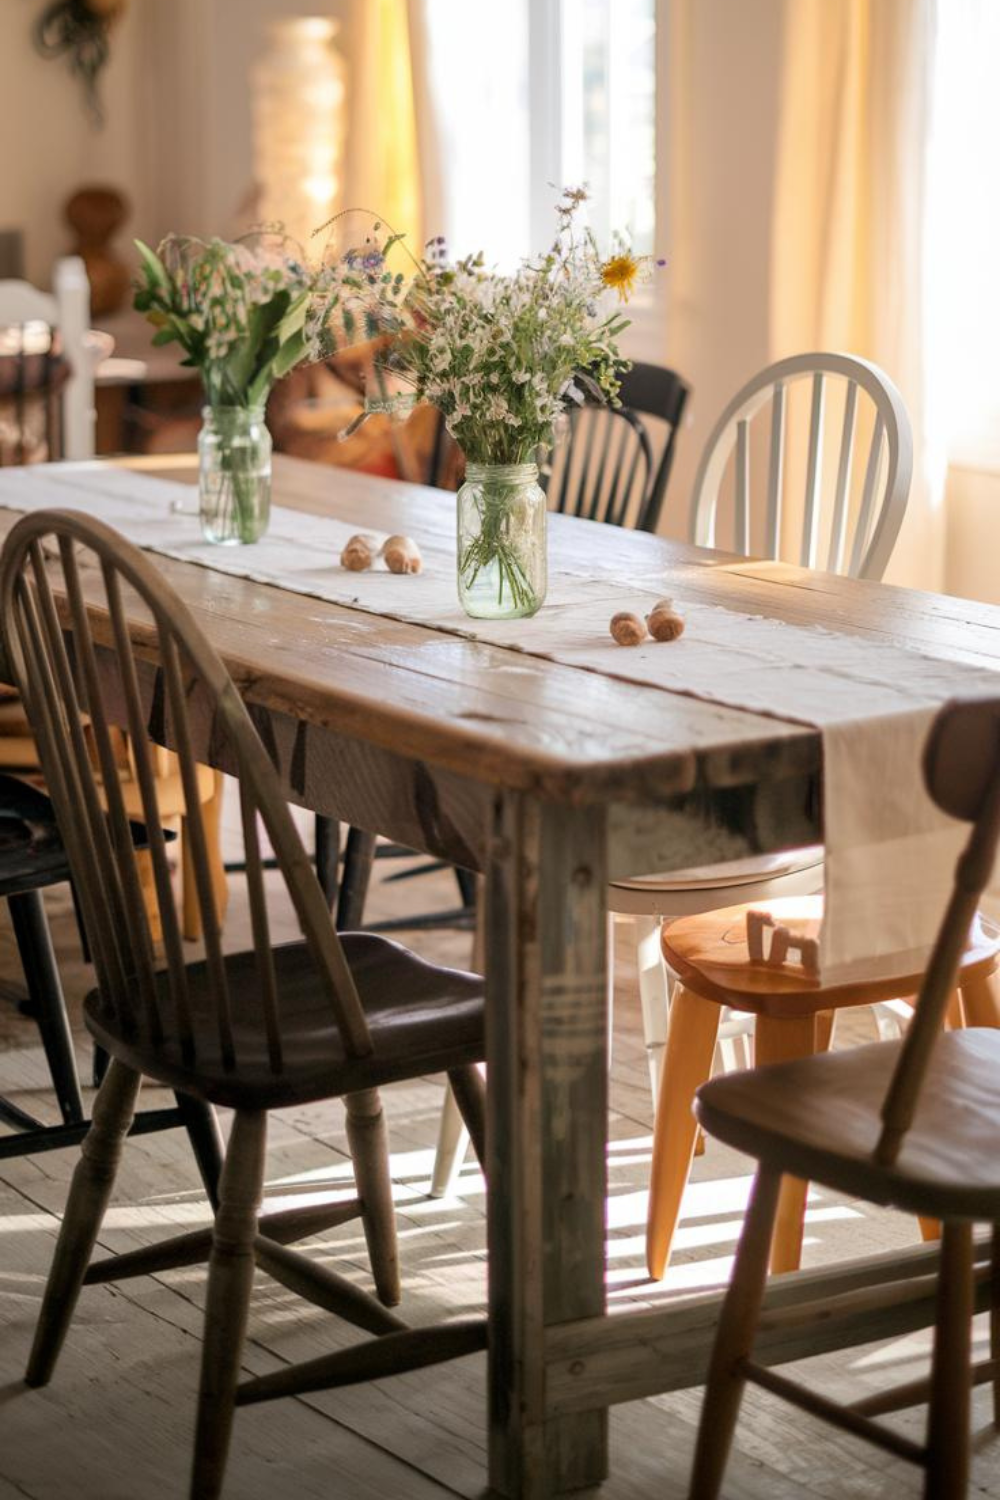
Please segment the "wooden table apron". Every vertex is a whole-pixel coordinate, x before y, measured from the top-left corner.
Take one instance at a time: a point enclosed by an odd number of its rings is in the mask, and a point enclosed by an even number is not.
[[[810,843],[819,836],[820,737],[809,729],[530,658],[151,555],[195,611],[238,682],[293,801],[486,873],[489,1100],[488,1159],[490,1483],[495,1492],[527,1500],[598,1482],[607,1472],[607,1406],[612,1403],[701,1382],[720,1300],[715,1293],[607,1316],[604,1281],[607,1118],[607,1007],[605,889],[608,877],[633,875]],[[976,662],[1000,658],[1000,611],[734,559],[635,534],[596,535],[590,523],[553,518],[555,556],[598,556],[594,571],[619,580],[624,604],[630,576],[670,566],[674,592],[798,620],[854,628]],[[845,1294],[842,1315],[831,1317],[824,1349],[850,1343],[860,1324],[889,1333],[931,1321],[933,1248],[904,1258],[913,1289],[877,1315],[850,1306],[860,1275],[855,1266],[773,1279],[758,1353],[766,1361],[799,1353],[793,1307],[808,1296]],[[286,459],[275,461],[275,497],[281,504],[329,510],[364,527],[424,533],[451,524],[449,503],[415,487],[379,482]],[[132,636],[153,717],[158,667],[148,632],[137,619]],[[210,705],[202,705],[200,755],[226,770],[225,754],[212,742]],[[133,466],[168,477],[193,479],[191,461],[138,462]],[[885,1258],[885,1280],[898,1275],[899,1256]],[[0,537],[17,518],[0,510]]]

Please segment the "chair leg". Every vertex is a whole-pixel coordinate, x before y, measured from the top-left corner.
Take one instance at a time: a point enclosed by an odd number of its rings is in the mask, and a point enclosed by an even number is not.
[[[797,1059],[816,1052],[816,1016],[810,1015],[793,1018],[758,1016],[755,1032],[755,1058],[758,1066]],[[786,1176],[782,1184],[772,1248],[771,1269],[775,1273],[798,1269],[800,1263],[808,1184],[800,1179]]]
[[[336,925],[339,931],[359,931],[363,925],[364,911],[373,868],[377,840],[374,834],[352,826],[348,832],[345,846],[344,861],[336,912]]]
[[[125,1137],[132,1122],[141,1081],[140,1075],[114,1059],[94,1104],[91,1127],[82,1144],[80,1158],[75,1169],[53,1261],[45,1291],[25,1379],[28,1386],[43,1386],[50,1380],[72,1317],[113,1187]]]
[[[718,1500],[738,1418],[745,1382],[742,1363],[750,1357],[767,1275],[769,1254],[780,1191],[781,1175],[762,1166],[758,1170],[740,1240],[732,1277],[722,1308],[709,1367],[689,1491],[689,1500]]]
[[[973,1311],[973,1262],[972,1225],[968,1222],[948,1221],[943,1227],[928,1421],[927,1460],[924,1500],[959,1500],[967,1494],[969,1463],[971,1391],[971,1327]]]
[[[476,1157],[481,1169],[485,1172],[486,1150],[486,1095],[483,1071],[477,1064],[451,1069],[448,1076],[454,1097],[471,1140]]]
[[[653,1279],[661,1279],[666,1269],[679,1216],[682,1195],[689,1176],[697,1128],[691,1105],[697,1088],[709,1079],[722,1010],[716,1003],[704,1000],[678,983],[672,996],[663,1073],[655,1120],[646,1242],[647,1269]]]
[[[658,916],[640,916],[635,917],[638,983],[642,1015],[643,1033],[650,1075],[654,1112],[659,1097],[664,1054],[667,1042],[670,995],[670,979],[662,956],[661,937],[662,919]]]
[[[340,824],[337,819],[318,813],[315,818],[315,864],[318,881],[332,913],[336,905],[339,886],[339,862]]]
[[[223,1169],[210,1258],[190,1500],[215,1500],[221,1493],[235,1407],[235,1399],[255,1268],[254,1243],[263,1185],[267,1119],[266,1112],[239,1110],[235,1114]]]
[[[346,1095],[346,1127],[362,1209],[363,1223],[377,1294],[385,1306],[395,1306],[402,1299],[395,1215],[389,1164],[389,1145],[385,1119],[378,1090],[371,1089]]]
[[[10,896],[8,903],[14,934],[61,1115],[65,1123],[77,1123],[85,1118],[72,1038],[61,984],[41,893],[37,890]]]
[[[175,1099],[191,1144],[205,1190],[213,1209],[217,1209],[219,1204],[219,1190],[224,1157],[223,1141],[215,1110],[212,1104],[177,1090]]]
[[[447,1083],[442,1107],[430,1191],[430,1197],[435,1198],[450,1196],[467,1152],[469,1137],[450,1083]]]
[[[971,980],[961,986],[960,991],[965,1014],[966,1024],[970,1026],[1000,1027],[1000,1005],[995,978],[991,977]]]

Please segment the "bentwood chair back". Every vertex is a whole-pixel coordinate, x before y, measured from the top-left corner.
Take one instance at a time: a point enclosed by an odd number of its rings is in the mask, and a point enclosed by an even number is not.
[[[410,1330],[385,1308],[400,1298],[388,1149],[379,1091],[381,1084],[446,1070],[481,1150],[484,1096],[475,1064],[483,1058],[482,983],[477,977],[431,966],[383,937],[356,933],[339,940],[273,767],[232,679],[188,610],[153,564],[110,528],[76,511],[42,511],[24,517],[11,529],[0,558],[0,616],[4,645],[29,715],[76,887],[99,983],[85,1005],[86,1025],[111,1057],[73,1182],[26,1377],[32,1386],[49,1380],[83,1282],[112,1280],[209,1258],[209,1282],[191,1496],[209,1500],[221,1491],[255,1264],[289,1287],[373,1333],[395,1335],[386,1354],[368,1352],[362,1369],[385,1375],[439,1358],[437,1329]],[[142,1076],[234,1112],[214,1230],[90,1263]],[[268,1109],[343,1096],[359,1195],[353,1201],[259,1218]],[[195,737],[207,738],[218,758],[239,778],[252,949],[224,954],[194,752]],[[158,810],[151,738],[171,744],[178,760],[206,953],[202,962],[186,964],[171,889],[165,836]],[[348,1280],[285,1247],[288,1241],[361,1215],[381,1304]],[[162,928],[165,964],[157,962],[115,757],[114,728],[123,718],[129,734]],[[264,827],[304,941],[273,946],[259,832]],[[458,1332],[463,1348],[482,1348],[485,1324],[480,1319]],[[157,667],[141,672],[135,644],[138,635]],[[454,1351],[453,1326],[442,1335]]]
[[[730,400],[710,434],[696,475],[691,504],[691,534],[697,546],[717,546],[724,477],[731,470],[731,548],[738,553],[773,558],[790,556],[783,524],[789,454],[789,410],[798,384],[809,382],[809,414],[800,533],[796,559],[800,565],[855,577],[880,578],[888,562],[905,512],[912,470],[912,435],[902,396],[884,372],[867,360],[834,352],[813,352],[784,359],[761,370]],[[762,481],[754,482],[752,428],[770,408]],[[828,410],[834,404],[836,387],[839,397],[830,445]],[[858,452],[867,436],[867,450]]]
[[[1000,1212],[1000,1031],[986,1028],[941,1031],[982,894],[993,872],[1000,833],[1000,700],[949,704],[935,720],[924,754],[924,777],[930,796],[945,813],[973,824],[905,1038],[717,1078],[699,1090],[696,1115],[706,1131],[758,1159],[758,1171],[710,1366],[691,1488],[692,1500],[713,1500],[719,1493],[744,1385],[748,1379],[839,1426],[925,1468],[925,1500],[962,1500],[968,1482],[970,1393],[973,1379],[993,1381],[995,1426],[1000,1415],[1000,1289],[997,1282]],[[782,1174],[803,1175],[859,1198],[943,1221],[932,1376],[844,1406],[752,1361]],[[992,1290],[991,1360],[973,1370],[971,1363],[971,1324],[977,1280]],[[873,1418],[929,1399],[927,1446],[919,1446]],[[822,1305],[802,1305],[797,1349],[808,1347],[808,1327],[828,1324],[835,1310],[826,1298]],[[975,1221],[994,1225],[993,1267],[975,1268],[979,1255],[970,1232]],[[889,1284],[883,1278],[871,1295],[871,1307],[906,1306],[906,1283]]]
[[[672,369],[637,362],[622,376],[619,407],[584,405],[570,413],[568,438],[555,451],[546,484],[551,508],[561,513],[655,533],[673,463],[677,436],[690,387]]]

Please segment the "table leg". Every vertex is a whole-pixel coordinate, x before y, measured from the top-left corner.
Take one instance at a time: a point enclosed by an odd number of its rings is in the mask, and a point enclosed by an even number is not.
[[[497,799],[488,860],[486,934],[488,1096],[487,1165],[489,1214],[490,1404],[490,1481],[492,1490],[516,1500],[532,1500],[597,1483],[607,1474],[607,1409],[548,1418],[545,1405],[545,1329],[560,1322],[601,1315],[605,1310],[605,1254],[607,1107],[605,824],[603,809],[569,809],[511,794]]]

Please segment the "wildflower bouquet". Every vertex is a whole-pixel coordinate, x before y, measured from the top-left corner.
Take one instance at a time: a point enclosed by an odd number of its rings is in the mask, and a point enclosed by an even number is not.
[[[133,302],[156,329],[152,342],[157,346],[176,341],[186,354],[182,364],[199,369],[209,406],[262,407],[274,383],[311,354],[305,324],[313,303],[314,279],[291,243],[279,235],[255,234],[232,244],[215,238],[208,242],[170,235],[155,252],[137,239],[142,275]]]
[[[319,355],[323,312],[316,296],[315,278],[292,243],[277,233],[258,233],[233,243],[170,236],[155,251],[136,240],[142,268],[133,303],[155,327],[154,346],[177,342],[184,352],[183,364],[199,370],[207,403],[201,446],[201,521],[209,540],[255,541],[266,525],[270,482],[270,445],[262,412],[273,384],[302,361]]]
[[[552,445],[556,424],[566,411],[589,400],[617,404],[620,374],[627,366],[617,341],[628,324],[617,305],[606,306],[609,290],[622,302],[653,265],[650,257],[634,257],[623,240],[603,259],[591,234],[577,230],[576,220],[586,192],[566,189],[557,207],[557,232],[548,252],[503,275],[486,269],[483,254],[450,262],[442,239],[434,240],[409,277],[389,269],[389,256],[400,240],[376,223],[364,240],[326,263],[327,292],[334,290],[341,321],[386,335],[374,367],[380,390],[368,401],[369,410],[404,409],[423,400],[437,407],[466,457],[468,474],[479,474],[474,523],[460,528],[458,563],[462,603],[487,580],[497,596],[495,613],[531,614],[540,605],[539,585],[525,556],[529,517],[517,494],[525,479],[513,471],[534,463]],[[409,389],[386,398],[386,387],[401,384]]]

